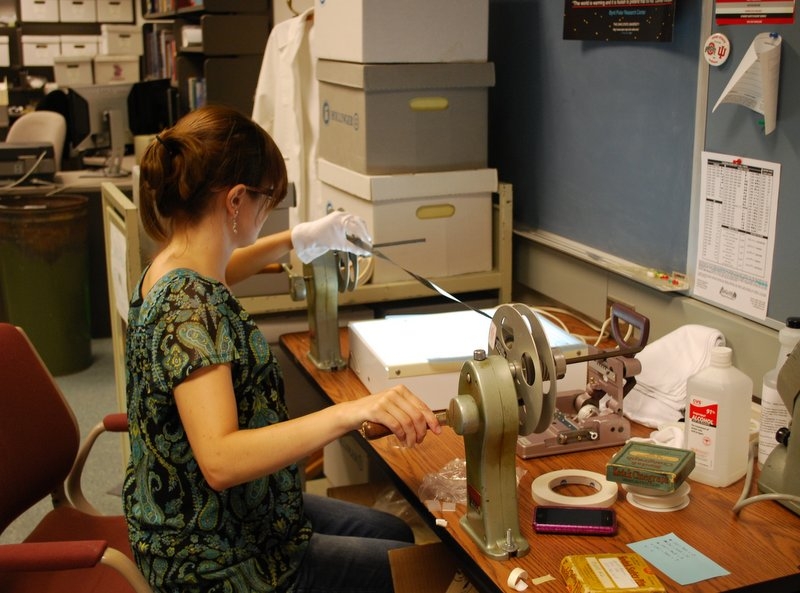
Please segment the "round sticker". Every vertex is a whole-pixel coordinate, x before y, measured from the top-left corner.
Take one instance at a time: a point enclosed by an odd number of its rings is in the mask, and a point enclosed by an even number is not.
[[[706,41],[703,47],[703,54],[707,63],[713,66],[718,66],[723,64],[727,59],[730,52],[730,43],[727,37],[721,33],[713,33]]]

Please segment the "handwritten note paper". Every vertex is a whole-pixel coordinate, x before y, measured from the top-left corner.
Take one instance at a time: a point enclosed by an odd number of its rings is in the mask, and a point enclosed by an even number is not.
[[[629,547],[642,556],[650,563],[681,585],[686,585],[710,578],[730,574],[729,572],[679,538],[673,532],[666,535],[628,544]]]

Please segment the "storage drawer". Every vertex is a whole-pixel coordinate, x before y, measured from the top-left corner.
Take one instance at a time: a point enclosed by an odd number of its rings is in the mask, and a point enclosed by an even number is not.
[[[98,36],[83,36],[63,35],[60,37],[61,51],[61,56],[97,56],[99,40]]]
[[[22,22],[59,22],[59,0],[20,0],[20,16]]]
[[[21,37],[23,65],[28,66],[53,66],[55,57],[60,55],[60,38],[57,36],[24,35]]]
[[[85,85],[92,85],[94,82],[93,74],[92,57],[88,56],[59,56],[55,58],[54,67],[54,72],[55,82],[61,87],[65,87]]]
[[[96,0],[60,0],[59,10],[61,22],[97,22],[96,5]]]
[[[137,25],[116,25],[102,24],[101,29],[100,44],[99,53],[105,55],[134,55],[141,56],[144,52],[143,33]]]
[[[97,0],[97,21],[101,23],[130,23],[134,21],[134,12],[132,0]]]
[[[99,55],[94,58],[94,76],[96,84],[105,84],[117,82],[138,82],[140,79],[140,61],[138,56],[114,55]]]

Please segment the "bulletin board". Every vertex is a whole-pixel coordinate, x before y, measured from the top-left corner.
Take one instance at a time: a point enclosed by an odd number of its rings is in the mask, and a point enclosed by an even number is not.
[[[563,2],[551,0],[491,0],[489,59],[495,62],[497,82],[490,95],[490,164],[498,169],[500,178],[514,185],[515,228],[539,229],[651,269],[689,272],[696,254],[692,246],[697,204],[692,204],[693,173],[703,150],[783,163],[768,320],[784,320],[786,316],[800,314],[800,233],[791,227],[800,224],[800,100],[800,28],[797,24],[768,27],[749,25],[712,26],[730,37],[733,53],[724,65],[711,68],[702,60],[703,13],[714,1],[676,0],[673,40],[667,43],[563,41]],[[723,104],[712,114],[713,105],[757,33],[776,30],[784,37],[781,64],[781,83],[776,131],[766,137],[758,122],[760,115],[741,106]],[[708,111],[698,119],[698,104]]]
[[[502,179],[514,185],[515,226],[544,230],[638,264],[669,271],[686,271],[700,37],[701,3],[696,0],[677,0],[672,42],[599,42],[563,40],[563,0],[493,0],[490,4],[490,59],[495,62],[496,84],[490,94],[490,160]]]
[[[800,24],[782,25],[744,25],[718,26],[715,21],[711,31],[724,33],[731,43],[731,53],[724,65],[709,69],[707,119],[705,141],[705,150],[746,158],[781,163],[780,188],[770,291],[767,318],[783,323],[786,317],[800,314],[800,186]],[[713,114],[711,110],[757,34],[765,32],[776,32],[782,36],[780,83],[776,129],[770,134],[765,136],[760,114],[739,105],[721,104]]]

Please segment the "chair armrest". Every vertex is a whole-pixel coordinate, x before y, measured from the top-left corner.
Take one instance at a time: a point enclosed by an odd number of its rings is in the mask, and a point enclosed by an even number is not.
[[[105,432],[127,432],[128,428],[127,415],[121,412],[106,415],[103,420],[94,426],[81,444],[74,463],[66,482],[67,497],[71,504],[84,512],[94,515],[103,515],[86,498],[82,490],[81,483],[82,473],[87,459],[97,438]]]
[[[119,433],[128,432],[128,420],[126,412],[119,412],[117,413],[110,413],[103,418],[102,423],[106,431]]]
[[[42,571],[63,570],[94,567],[99,563],[107,547],[107,542],[102,540],[38,542],[0,545],[0,570],[8,572],[31,571]]]
[[[0,545],[0,571],[11,572],[55,571],[92,568],[102,564],[117,571],[126,579],[135,593],[154,593],[132,560],[118,550],[108,547],[107,542],[103,540],[70,540],[51,542],[36,542]]]

